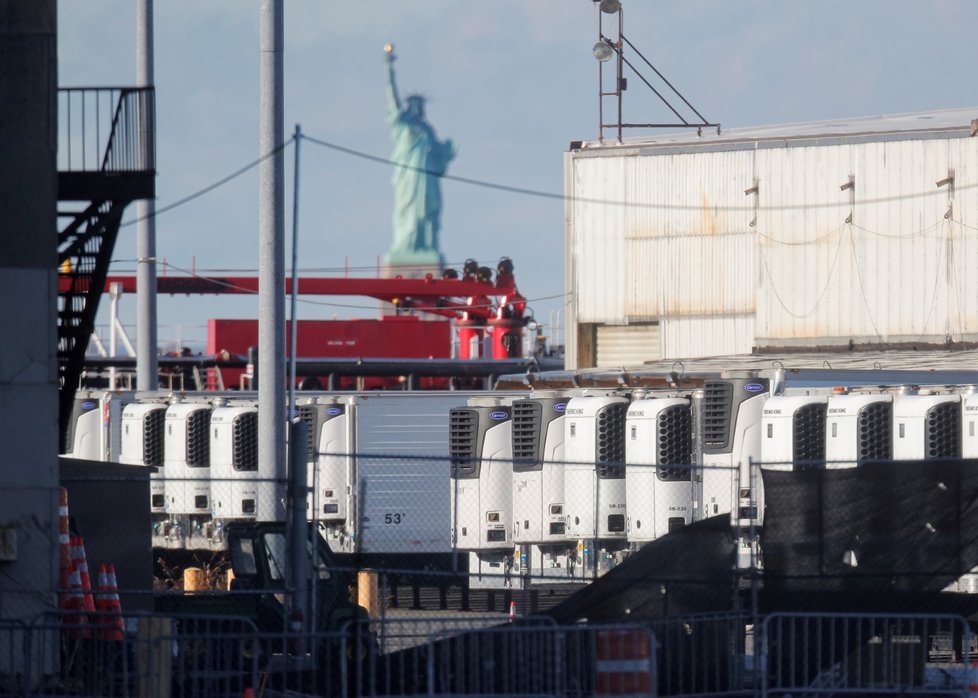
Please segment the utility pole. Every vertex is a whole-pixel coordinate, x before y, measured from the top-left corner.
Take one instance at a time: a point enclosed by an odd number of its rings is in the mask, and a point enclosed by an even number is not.
[[[285,446],[286,423],[285,353],[284,180],[284,88],[284,0],[261,0],[260,19],[260,128],[259,148],[262,159],[260,167],[259,218],[259,276],[258,437],[259,477],[266,481],[284,482],[286,473]],[[257,519],[262,521],[280,520],[285,512],[280,509],[282,497],[276,496],[273,502],[262,501],[258,503]]]
[[[142,390],[158,390],[158,334],[155,199],[141,199],[136,202],[137,228],[137,389]],[[136,83],[138,88],[146,88],[150,91],[146,98],[138,103],[151,111],[150,118],[137,121],[155,132],[154,51],[153,16],[153,0],[138,0],[136,19]],[[139,142],[148,142],[141,133]],[[150,142],[155,143],[155,136]]]

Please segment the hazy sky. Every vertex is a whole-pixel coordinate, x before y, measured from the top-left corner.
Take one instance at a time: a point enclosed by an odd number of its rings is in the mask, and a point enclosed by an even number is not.
[[[379,157],[389,157],[392,147],[386,121],[384,43],[395,43],[401,93],[420,92],[429,98],[426,112],[440,139],[452,138],[460,148],[448,174],[554,194],[563,192],[563,156],[572,140],[594,140],[598,133],[598,68],[590,50],[597,37],[597,11],[592,0],[285,0],[285,124],[288,137],[299,123],[305,135]],[[978,1],[962,0],[624,0],[625,34],[707,119],[732,127],[966,107],[977,104],[974,51]],[[163,207],[216,182],[258,158],[259,0],[157,0],[155,4],[155,71],[158,130],[158,207]],[[518,285],[540,321],[548,324],[564,306],[562,201],[445,181],[441,242],[447,261],[457,268],[469,256],[492,268],[502,255],[513,258]],[[377,261],[391,243],[391,167],[302,141],[300,158],[299,269],[306,275],[376,274]],[[176,269],[257,274],[257,167],[231,183],[157,218],[157,254]],[[59,4],[59,86],[126,86],[135,84],[135,0],[62,0]],[[159,297],[161,343],[178,340],[202,350],[208,317],[257,317],[257,299],[227,296],[183,298]],[[369,299],[319,297],[300,304],[299,318],[377,317],[377,304]],[[660,121],[671,117],[634,76],[624,100],[625,121]],[[111,273],[134,273],[135,225],[122,229]],[[293,150],[287,151],[286,232],[291,236]],[[135,338],[135,297],[124,297],[122,317]]]

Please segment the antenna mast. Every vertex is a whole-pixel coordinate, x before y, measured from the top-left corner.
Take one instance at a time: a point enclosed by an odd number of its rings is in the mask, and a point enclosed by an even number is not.
[[[720,134],[720,124],[709,122],[627,38],[624,34],[623,9],[620,0],[595,0],[599,17],[598,23],[599,37],[592,51],[599,64],[599,142],[604,143],[606,129],[614,129],[617,134],[617,143],[622,144],[622,133],[624,128],[696,128],[700,136],[704,127],[713,128]],[[658,123],[626,123],[623,119],[623,94],[627,88],[627,79],[623,73],[626,66],[641,80],[676,117],[677,121]],[[657,88],[624,53],[626,48],[644,63],[645,67],[653,72],[663,87]],[[611,97],[615,106],[615,121],[605,122],[605,101]],[[678,99],[696,118],[686,118],[667,95],[674,100]],[[616,32],[617,38],[605,34],[605,20],[610,20],[612,35]],[[615,70],[612,78],[605,76],[610,66]],[[609,82],[614,88],[605,89]]]

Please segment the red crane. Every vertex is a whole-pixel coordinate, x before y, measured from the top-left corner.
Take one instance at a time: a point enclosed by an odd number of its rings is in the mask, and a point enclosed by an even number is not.
[[[297,295],[330,295],[365,296],[389,303],[400,310],[412,310],[454,319],[458,330],[460,359],[483,358],[483,340],[489,332],[492,338],[492,359],[518,358],[522,356],[523,329],[530,319],[526,314],[526,300],[517,289],[511,259],[503,257],[498,264],[495,283],[491,281],[492,269],[480,266],[473,260],[467,260],[461,279],[450,269],[440,280],[429,274],[422,278],[386,278],[310,277],[297,279]],[[158,276],[157,293],[170,295],[183,294],[257,294],[259,278],[250,276]],[[105,293],[116,283],[123,293],[136,293],[136,276],[107,276],[105,286]],[[59,288],[70,284],[70,278],[63,274],[59,279]],[[292,290],[291,278],[286,280],[283,292],[289,294]]]

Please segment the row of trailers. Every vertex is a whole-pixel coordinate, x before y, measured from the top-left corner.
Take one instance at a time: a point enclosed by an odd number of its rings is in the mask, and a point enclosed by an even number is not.
[[[551,582],[586,582],[620,563],[629,553],[696,520],[729,513],[744,568],[758,564],[757,534],[763,524],[763,493],[758,468],[856,467],[867,460],[914,460],[978,456],[978,392],[968,385],[874,384],[870,376],[849,372],[846,386],[830,374],[808,381],[778,370],[709,376],[689,388],[577,388],[512,392],[436,392],[306,393],[297,401],[295,416],[307,422],[308,516],[336,552],[360,556],[361,563],[468,573],[470,588],[505,588],[527,579]],[[154,548],[220,551],[223,526],[236,519],[285,520],[285,484],[258,461],[257,396],[244,393],[155,394],[94,392],[78,394],[67,456],[154,467],[149,486]]]

